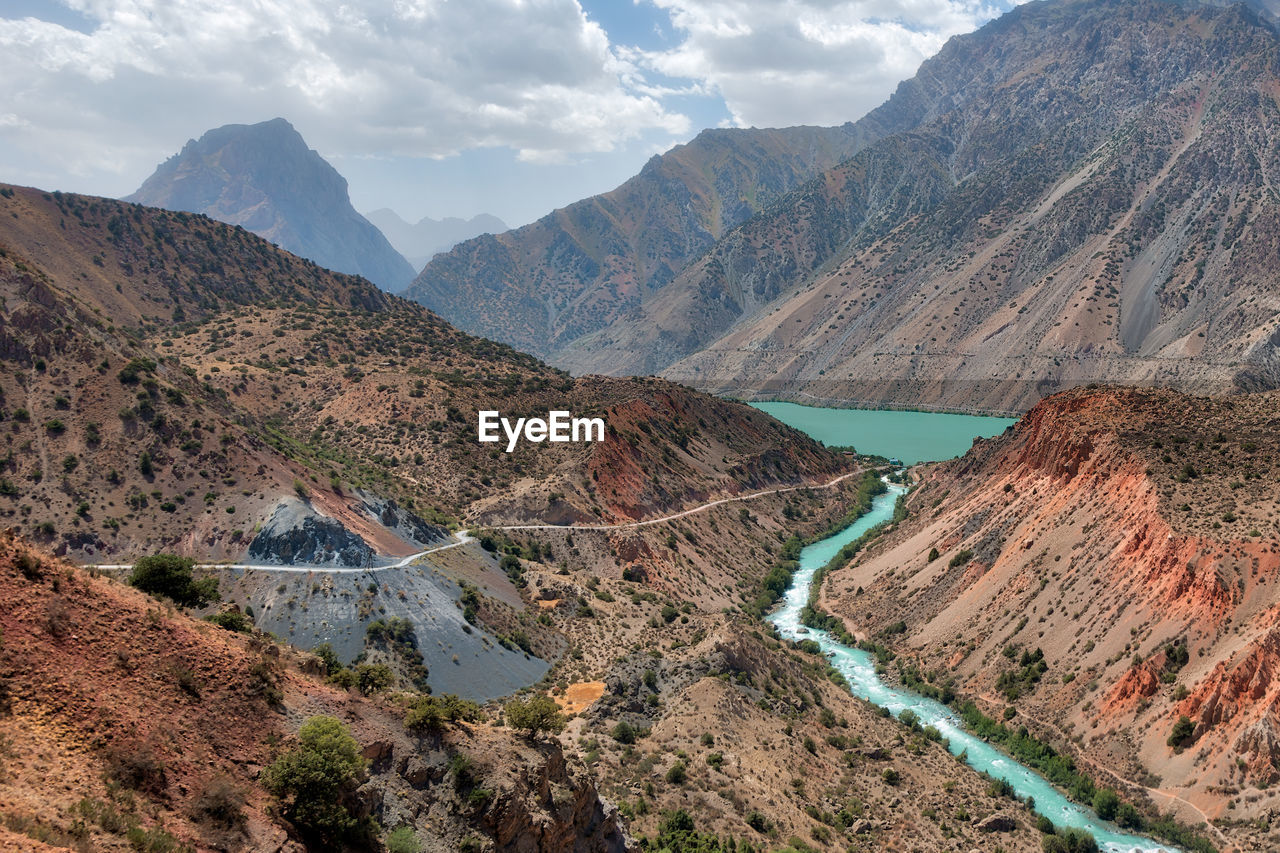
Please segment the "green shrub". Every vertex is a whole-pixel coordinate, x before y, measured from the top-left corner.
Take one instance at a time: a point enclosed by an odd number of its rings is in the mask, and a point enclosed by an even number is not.
[[[368,831],[366,823],[353,815],[348,804],[364,773],[364,763],[358,744],[336,718],[318,715],[305,721],[298,732],[298,745],[280,756],[262,772],[262,780],[267,789],[282,801],[284,816],[293,823],[306,838],[325,846],[340,847],[345,842],[354,841]]]
[[[1188,716],[1182,715],[1175,724],[1170,735],[1167,740],[1167,745],[1179,750],[1188,744],[1191,740],[1193,736],[1195,728],[1194,722]]]
[[[326,675],[330,675],[344,668],[344,666],[330,643],[325,642],[318,645],[312,649],[312,653],[319,657],[326,667]]]
[[[405,825],[397,828],[386,835],[384,842],[388,853],[420,853],[423,844],[412,827]]]
[[[1091,834],[1079,829],[1072,828],[1064,830],[1061,835],[1043,835],[1042,840],[1042,848],[1045,853],[1098,853],[1099,849],[1096,841]]]
[[[253,625],[246,615],[237,611],[227,611],[210,615],[206,617],[208,621],[226,630],[243,633],[252,632]]]
[[[1114,790],[1103,788],[1097,791],[1092,802],[1093,810],[1104,820],[1112,820],[1116,817],[1120,804],[1120,799]]]
[[[202,607],[220,599],[215,578],[209,577],[196,580],[193,575],[194,559],[162,553],[141,558],[135,564],[129,579],[129,584],[150,594],[169,598],[181,606]]]
[[[566,724],[566,719],[555,702],[545,695],[537,694],[526,700],[515,699],[504,705],[504,715],[508,725],[513,728],[525,730],[531,739],[536,739],[541,732],[558,733],[563,730]]]
[[[479,705],[469,700],[462,699],[452,694],[445,694],[441,696],[421,696],[406,713],[404,723],[407,730],[416,734],[441,731],[446,723],[462,721],[472,722],[481,719],[481,714]]]

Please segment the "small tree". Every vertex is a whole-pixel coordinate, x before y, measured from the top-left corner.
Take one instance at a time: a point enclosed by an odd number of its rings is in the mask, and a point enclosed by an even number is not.
[[[1180,751],[1192,738],[1195,728],[1194,722],[1188,716],[1184,715],[1179,717],[1167,741],[1167,745]]]
[[[359,664],[354,669],[356,683],[361,693],[365,695],[372,695],[389,689],[395,681],[394,672],[385,664]]]
[[[180,606],[201,607],[220,599],[215,578],[209,577],[196,580],[193,575],[194,559],[163,553],[140,558],[135,564],[129,580],[130,585],[150,594],[168,597]]]
[[[265,787],[283,801],[283,813],[305,835],[327,846],[340,846],[340,842],[356,838],[366,826],[348,810],[347,801],[359,783],[364,771],[364,762],[358,745],[338,719],[318,715],[305,721],[298,732],[298,746],[282,755],[264,771],[262,776]]]
[[[509,727],[526,730],[530,739],[536,739],[541,732],[557,734],[563,730],[566,724],[566,719],[555,702],[545,695],[537,694],[526,700],[515,699],[504,705],[504,714]]]
[[[1106,788],[1102,788],[1097,791],[1093,799],[1092,805],[1095,812],[1104,820],[1113,820],[1116,816],[1121,803],[1116,791]]]

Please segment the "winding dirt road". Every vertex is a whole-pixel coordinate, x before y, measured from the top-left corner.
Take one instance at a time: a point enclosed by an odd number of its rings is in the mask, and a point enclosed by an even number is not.
[[[862,473],[860,469],[839,476],[826,483],[817,485],[801,485],[771,489],[709,501],[698,506],[662,517],[618,524],[580,525],[559,525],[543,524],[521,525],[483,525],[484,529],[509,531],[550,530],[577,531],[605,531],[630,529],[659,524],[696,514],[717,506],[806,489],[830,489],[852,476]],[[464,531],[453,533],[454,541],[411,554],[394,563],[379,566],[361,567],[293,566],[262,564],[218,563],[198,564],[202,569],[229,569],[294,573],[339,574],[369,573],[404,568],[430,554],[459,547],[475,540]],[[108,570],[131,569],[131,564],[98,564],[94,568]]]

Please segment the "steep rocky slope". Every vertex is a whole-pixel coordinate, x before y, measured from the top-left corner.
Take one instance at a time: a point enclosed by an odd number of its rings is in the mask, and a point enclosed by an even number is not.
[[[1214,399],[1183,396],[1174,392],[1100,388],[1065,392],[1042,401],[1002,437],[980,442],[964,458],[925,469],[908,502],[909,519],[847,567],[835,572],[824,589],[824,605],[858,633],[890,644],[936,684],[950,683],[962,697],[976,698],[992,717],[1004,712],[1074,754],[1088,770],[1192,821],[1204,811],[1234,837],[1271,847],[1277,842],[1264,822],[1277,806],[1273,784],[1280,778],[1280,753],[1275,749],[1280,695],[1275,688],[1280,532],[1275,484],[1280,396],[1274,393]],[[1169,743],[1181,716],[1191,720],[1191,731]]]
[[[323,714],[343,720],[363,751],[367,769],[351,801],[388,831],[409,824],[429,851],[453,851],[468,843],[508,850],[519,838],[536,839],[541,850],[622,851],[631,847],[612,807],[601,801],[581,764],[567,762],[555,743],[532,744],[507,730],[485,724],[455,724],[438,735],[412,736],[402,725],[403,706],[387,698],[367,698],[322,684],[313,674],[324,669],[320,661],[258,636],[239,635],[196,620],[142,594],[63,564],[7,536],[0,544],[0,584],[4,597],[0,725],[5,745],[0,786],[0,848],[8,850],[306,850],[305,846],[264,789],[260,770],[286,749],[303,719]],[[479,787],[488,793],[483,810],[469,794]],[[466,785],[455,781],[460,766],[469,767]]]
[[[179,153],[163,163],[127,201],[178,211],[202,213],[220,221],[242,226],[290,251],[335,271],[361,275],[387,290],[400,290],[413,278],[414,269],[388,242],[381,232],[350,205],[345,179],[313,150],[287,121],[279,118],[253,125],[228,125],[208,131],[198,140],[190,140]]]
[[[342,564],[363,565],[374,555],[407,555],[445,535],[439,526],[467,515],[489,519],[610,520],[661,514],[716,496],[778,484],[824,481],[845,469],[846,461],[756,411],[666,383],[600,379],[574,380],[504,346],[465,335],[413,303],[385,295],[362,280],[321,270],[240,229],[195,216],[98,199],[6,187],[0,198],[3,370],[0,374],[6,420],[0,511],[49,548],[81,557],[131,557],[161,548],[213,558],[243,556],[256,535],[272,538],[275,555],[324,552]],[[603,415],[611,427],[605,441],[593,444],[523,445],[510,454],[476,442],[476,411],[486,408],[526,417],[566,406],[580,416]],[[309,527],[313,533],[298,540],[290,531]]]
[[[580,201],[513,231],[470,239],[428,263],[405,294],[466,330],[544,357],[552,356],[572,341],[633,313],[730,228],[741,223],[798,184],[847,157],[879,129],[869,124],[834,128],[800,127],[776,130],[736,129],[703,131],[697,138],[649,161],[640,173],[611,192]]]
[[[1152,382],[1198,391],[1275,387],[1278,297],[1267,265],[1277,249],[1276,147],[1267,142],[1280,122],[1277,31],[1244,5],[1221,9],[1156,1],[1077,0],[1023,5],[977,32],[955,38],[885,105],[914,96],[924,81],[951,81],[914,127],[873,143],[733,231],[632,316],[577,343],[556,361],[574,371],[655,372],[704,388],[798,398],[944,405],[1021,411],[1054,389],[1096,380]]]

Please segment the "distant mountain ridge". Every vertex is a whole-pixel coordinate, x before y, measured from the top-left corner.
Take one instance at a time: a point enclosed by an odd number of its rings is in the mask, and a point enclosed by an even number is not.
[[[386,290],[399,290],[413,278],[414,270],[376,227],[351,207],[346,180],[314,150],[309,149],[300,134],[283,118],[250,125],[228,125],[208,131],[198,140],[190,140],[177,155],[162,163],[140,188],[124,200],[174,210],[202,213],[220,221],[241,226],[287,250],[335,271],[361,275]]]
[[[459,217],[447,217],[438,220],[426,216],[414,223],[407,222],[394,211],[387,208],[381,208],[365,214],[366,218],[380,230],[395,249],[407,259],[415,270],[420,269],[436,254],[447,251],[460,242],[486,233],[497,234],[508,230],[508,226],[496,216],[484,212],[466,220]]]
[[[431,260],[404,294],[463,328],[548,358],[580,338],[636,313],[648,298],[674,280],[680,271],[728,230],[745,221],[801,183],[842,160],[895,126],[869,121],[834,128],[736,129],[705,130],[690,142],[651,159],[638,174],[614,190],[574,203],[516,230],[476,237]]]
[[[1280,209],[1280,156],[1265,140],[1280,129],[1280,44],[1275,27],[1250,6],[1080,0],[1023,5],[972,34],[954,38],[882,107],[899,111],[899,100],[929,100],[908,129],[874,142],[730,232],[634,314],[559,351],[553,361],[576,372],[651,373],[719,392],[828,401],[1022,411],[1053,390],[1098,381],[1165,384],[1200,393],[1280,386],[1280,294],[1272,274]]]

